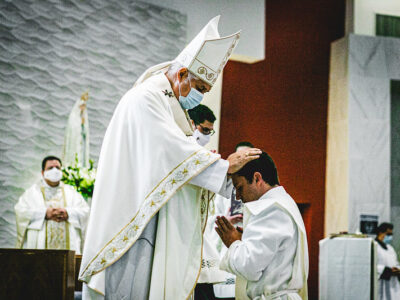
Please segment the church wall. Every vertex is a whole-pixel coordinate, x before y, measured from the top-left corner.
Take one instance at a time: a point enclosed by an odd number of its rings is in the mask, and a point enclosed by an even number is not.
[[[347,54],[349,58],[349,76],[348,80],[350,92],[349,97],[349,194],[349,231],[354,232],[359,228],[360,220],[358,216],[362,213],[378,215],[381,222],[390,220],[390,79],[392,75],[390,70],[399,63],[393,65],[392,59],[396,48],[387,42],[395,39],[376,37],[371,37],[355,35],[349,35],[349,46]],[[396,46],[400,48],[400,42]]]
[[[353,33],[361,35],[368,35],[375,36],[375,18],[376,14],[380,14],[394,16],[400,16],[400,2],[397,0],[383,0],[379,1],[371,0],[347,0],[349,1],[353,1],[354,3],[353,21],[354,29]]]
[[[224,158],[233,151],[237,142],[247,140],[270,153],[277,165],[281,183],[297,202],[303,204],[310,254],[310,274],[309,279],[310,299],[317,299],[318,287],[318,241],[323,238],[324,230],[325,180],[328,94],[330,43],[344,35],[344,15],[345,1],[329,0],[318,6],[314,1],[266,1],[266,57],[264,61],[250,65],[230,61],[224,71],[221,118],[220,150]]]
[[[241,36],[240,41],[235,49],[231,59],[251,61],[258,61],[264,59],[265,51],[265,19],[264,15],[265,7],[265,0],[253,0],[249,1],[237,0],[204,0],[200,1],[174,0],[141,0],[144,2],[155,4],[164,7],[176,10],[187,16],[187,42],[189,42],[210,19],[218,15],[221,15],[219,30],[221,36],[229,35],[241,30]]]
[[[364,36],[351,34],[347,37],[332,44],[332,58],[339,57],[348,61],[346,73],[344,79],[331,74],[332,80],[329,93],[334,94],[337,85],[347,86],[348,92],[343,97],[347,99],[346,106],[349,113],[343,117],[348,126],[343,130],[348,137],[348,151],[343,153],[335,152],[330,153],[329,149],[335,146],[335,141],[328,139],[328,152],[326,224],[332,224],[332,228],[326,227],[326,234],[341,231],[355,232],[360,230],[360,214],[378,215],[380,222],[390,221],[392,212],[397,208],[397,199],[391,184],[391,162],[396,154],[391,151],[391,147],[394,141],[391,131],[396,130],[391,121],[391,83],[393,79],[399,79],[400,58],[399,54],[400,44],[400,39],[394,38]],[[342,174],[348,174],[348,179],[345,185],[338,185],[334,180],[334,172],[341,168],[338,164],[329,170],[329,162],[347,156],[347,163],[346,168],[342,170]],[[341,107],[341,103],[335,97],[331,97],[329,105]],[[329,206],[330,199],[339,203],[342,207]],[[337,194],[340,189],[347,197],[341,197]],[[336,190],[329,190],[329,186],[336,186]],[[343,220],[335,224],[334,220]],[[347,223],[342,219],[347,217]],[[331,69],[333,74],[336,69]],[[335,63],[340,64],[338,59]]]
[[[13,208],[20,195],[40,177],[41,160],[48,154],[61,155],[65,128],[70,111],[74,103],[85,90],[89,92],[88,110],[90,126],[90,150],[91,158],[97,161],[104,133],[116,105],[123,94],[132,87],[135,81],[145,69],[152,65],[169,60],[177,55],[186,43],[186,14],[144,3],[126,0],[56,1],[13,0],[0,2],[0,184],[0,247],[13,247],[15,243],[15,217]]]

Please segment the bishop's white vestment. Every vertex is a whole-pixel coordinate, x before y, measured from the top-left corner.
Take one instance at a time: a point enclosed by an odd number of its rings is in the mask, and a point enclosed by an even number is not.
[[[87,298],[96,299],[103,295],[112,299],[112,295],[106,295],[106,269],[123,258],[149,228],[154,226],[154,221],[157,217],[155,248],[152,263],[149,299],[187,299],[192,294],[200,272],[202,256],[202,235],[207,215],[209,191],[229,195],[231,190],[227,184],[226,174],[229,166],[228,162],[221,159],[219,155],[210,152],[196,143],[179,124],[177,119],[186,120],[186,112],[181,108],[164,73],[160,72],[134,87],[123,96],[116,109],[105,134],[98,165],[96,183],[92,203],[92,208],[83,255],[80,277],[86,284],[87,293],[83,293]]]
[[[377,251],[377,268],[379,279],[379,287],[378,291],[380,300],[389,300],[400,299],[400,285],[398,276],[391,276],[386,279],[381,278],[382,273],[384,272],[385,268],[390,268],[395,267],[400,268],[400,265],[397,256],[396,252],[391,245],[387,245],[382,246],[382,242],[378,242]],[[384,246],[387,248],[385,250]]]
[[[58,187],[50,187],[43,179],[25,191],[15,206],[17,229],[17,248],[38,249],[68,249],[73,250],[79,255],[82,250],[82,239],[86,226],[89,213],[89,207],[81,195],[72,187],[61,182]],[[46,211],[48,207],[59,208],[65,208],[68,214],[68,221],[60,222],[45,219]]]
[[[233,242],[221,261],[220,268],[236,275],[236,299],[242,300],[247,299],[253,299],[257,300],[266,299],[283,300],[290,299],[294,300],[307,299],[308,253],[305,227],[300,213],[295,202],[286,191],[280,186],[271,189],[258,200],[250,202],[244,204],[244,229],[242,240]]]

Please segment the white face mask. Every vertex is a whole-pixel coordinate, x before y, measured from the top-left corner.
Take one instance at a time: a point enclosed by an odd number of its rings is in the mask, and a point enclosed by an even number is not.
[[[196,129],[193,134],[193,136],[198,144],[202,146],[204,146],[210,141],[211,135],[206,135],[202,133],[197,129]]]
[[[62,177],[62,173],[61,170],[60,170],[55,167],[53,167],[53,168],[44,172],[44,178],[54,183],[58,182],[60,181]]]

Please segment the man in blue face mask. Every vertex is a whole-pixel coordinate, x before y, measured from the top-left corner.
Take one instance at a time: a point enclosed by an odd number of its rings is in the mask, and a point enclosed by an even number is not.
[[[399,282],[400,272],[400,265],[394,248],[390,245],[392,240],[393,232],[393,224],[389,223],[383,223],[378,226],[377,231],[377,235],[376,240],[379,245],[377,249],[378,264],[377,266],[379,277],[379,299],[385,300],[394,299],[400,299],[400,286]]]

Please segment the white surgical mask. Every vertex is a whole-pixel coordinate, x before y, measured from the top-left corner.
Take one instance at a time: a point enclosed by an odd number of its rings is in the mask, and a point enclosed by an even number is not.
[[[61,170],[60,170],[55,167],[53,167],[53,168],[44,172],[44,178],[54,183],[58,182],[60,181],[62,177],[62,173]]]
[[[193,134],[193,136],[198,144],[202,146],[204,146],[210,141],[211,135],[206,135],[202,133],[197,129],[196,129]]]

